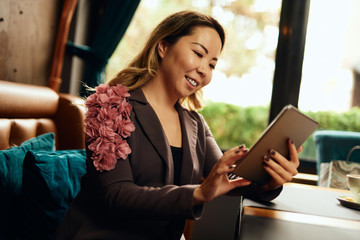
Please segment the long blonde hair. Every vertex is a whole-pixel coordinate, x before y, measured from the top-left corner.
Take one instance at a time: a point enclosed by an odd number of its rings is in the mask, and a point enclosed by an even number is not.
[[[131,90],[133,90],[143,86],[156,76],[160,61],[160,58],[157,51],[158,44],[161,40],[165,40],[171,44],[175,44],[178,40],[180,38],[191,34],[193,29],[197,26],[206,26],[215,29],[219,35],[222,43],[221,49],[223,48],[225,41],[225,33],[223,27],[213,17],[198,12],[190,11],[182,11],[173,14],[164,19],[151,33],[142,51],[131,61],[129,65],[117,74],[109,83],[110,87],[120,83],[126,86]],[[192,110],[196,110],[202,108],[202,91],[200,90],[195,93],[185,98],[178,100],[181,104],[186,106]]]

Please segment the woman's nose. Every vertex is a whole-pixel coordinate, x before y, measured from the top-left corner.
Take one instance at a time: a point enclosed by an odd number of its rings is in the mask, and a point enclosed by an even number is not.
[[[208,69],[207,68],[207,64],[202,62],[197,69],[197,71],[202,77],[206,77],[208,73],[207,74]]]

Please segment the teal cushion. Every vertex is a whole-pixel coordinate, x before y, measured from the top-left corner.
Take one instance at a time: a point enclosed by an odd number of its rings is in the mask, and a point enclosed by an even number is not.
[[[0,151],[0,180],[1,192],[6,192],[6,193],[18,196],[20,195],[22,184],[22,173],[23,171],[22,166],[24,158],[28,150],[34,150],[55,151],[55,144],[54,133],[47,133],[34,138],[28,140],[24,142],[19,146],[10,148],[6,150]]]
[[[23,186],[21,194],[21,226],[20,230],[22,239],[53,239],[57,228],[59,224],[62,220],[70,204],[80,189],[80,183],[81,177],[86,173],[86,154],[84,149],[79,150],[68,150],[52,152],[40,151],[29,151],[24,159],[23,170]]]
[[[320,164],[325,162],[329,162],[333,160],[345,160],[351,148],[357,145],[360,145],[360,132],[341,131],[335,130],[317,130],[313,136],[314,140],[316,149],[317,169],[318,176],[320,173]],[[357,162],[360,163],[360,150],[356,150],[350,155],[349,161]]]
[[[19,146],[0,151],[0,210],[1,214],[0,221],[0,239],[7,239],[11,233],[15,231],[13,227],[15,226],[19,216],[19,207],[20,199],[19,201],[22,185],[23,161],[26,154],[29,150],[38,150],[55,151],[55,142],[54,133],[48,133],[28,140],[24,142]]]

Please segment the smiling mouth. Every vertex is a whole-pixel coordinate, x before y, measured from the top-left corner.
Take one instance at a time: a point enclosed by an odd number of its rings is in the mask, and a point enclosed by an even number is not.
[[[186,76],[187,81],[194,87],[196,87],[198,84],[196,81]]]

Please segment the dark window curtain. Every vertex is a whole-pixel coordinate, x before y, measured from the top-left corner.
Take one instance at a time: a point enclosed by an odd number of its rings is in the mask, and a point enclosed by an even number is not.
[[[138,6],[140,0],[109,0],[105,8],[102,19],[96,34],[90,46],[81,46],[68,41],[67,49],[70,53],[83,59],[86,64],[84,72],[80,95],[85,96],[86,95],[85,86],[94,87],[101,83],[103,83],[105,79],[105,68],[108,62],[108,60],[111,56],[116,48],[119,42],[125,33]]]

